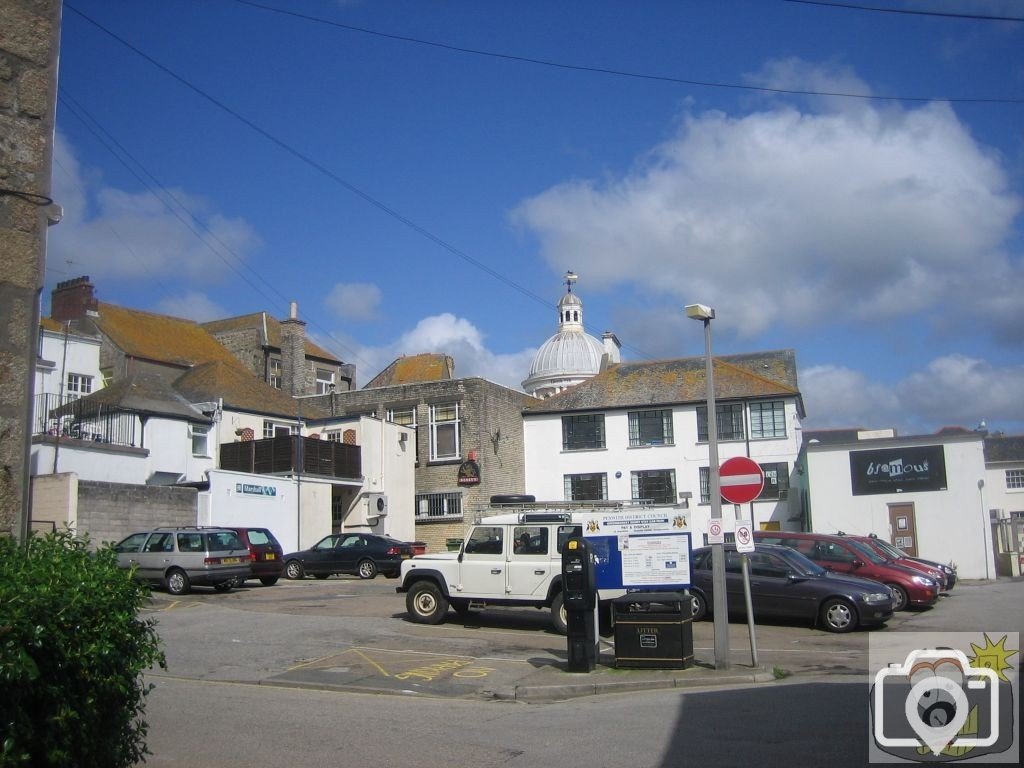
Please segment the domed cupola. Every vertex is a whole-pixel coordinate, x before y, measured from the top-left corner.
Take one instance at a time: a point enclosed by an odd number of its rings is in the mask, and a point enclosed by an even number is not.
[[[571,290],[578,277],[570,271],[566,275],[567,292],[558,303],[558,332],[547,340],[539,349],[534,358],[529,375],[521,384],[527,393],[539,398],[546,398],[583,381],[599,373],[605,349],[602,343],[584,332],[582,300]]]

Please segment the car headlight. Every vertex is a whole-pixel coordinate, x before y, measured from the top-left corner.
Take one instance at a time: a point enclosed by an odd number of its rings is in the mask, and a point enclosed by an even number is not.
[[[882,602],[892,600],[892,592],[878,593],[872,593],[863,595],[862,600],[869,603],[876,602]]]
[[[936,582],[927,577],[921,576],[915,576],[911,579],[916,583],[928,587],[935,586]]]
[[[949,566],[945,565],[940,565],[941,569],[944,573],[948,574],[952,574],[954,573],[954,569]]]

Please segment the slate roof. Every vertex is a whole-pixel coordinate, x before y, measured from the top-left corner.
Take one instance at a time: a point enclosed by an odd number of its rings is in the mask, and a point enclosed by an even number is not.
[[[526,408],[526,414],[594,410],[701,402],[706,400],[706,362],[703,356],[668,360],[614,364],[595,376],[565,391]],[[793,349],[714,357],[715,399],[724,400],[758,397],[795,396],[802,416],[803,406],[797,383],[795,356]]]
[[[197,409],[168,382],[154,374],[137,372],[59,409],[86,416],[95,414],[105,407],[117,407],[141,413],[207,423],[211,420]]]
[[[986,462],[1019,461],[1024,460],[1024,436],[992,436],[984,438],[984,456]]]
[[[202,362],[221,361],[228,362],[236,358],[205,329],[194,321],[125,308],[101,302],[98,306],[99,317],[94,319],[96,326],[109,337],[112,343],[128,356],[181,367],[188,367]]]
[[[174,383],[174,388],[192,402],[215,401],[222,397],[225,409],[251,412],[294,419],[298,412],[298,402],[291,396],[259,379],[232,358],[232,362],[216,361],[198,365],[182,374]],[[303,418],[314,418],[330,414],[319,405],[315,398],[303,399],[301,406]]]
[[[450,356],[438,353],[424,353],[410,356],[403,356],[395,360],[362,388],[365,389],[414,383],[450,380],[454,379],[454,360]]]
[[[256,329],[259,333],[262,345],[281,350],[281,338],[280,321],[263,311],[204,323],[201,326],[212,334],[227,331],[249,330]],[[305,344],[305,353],[307,357],[313,357],[328,362],[342,364],[341,360],[306,337]]]

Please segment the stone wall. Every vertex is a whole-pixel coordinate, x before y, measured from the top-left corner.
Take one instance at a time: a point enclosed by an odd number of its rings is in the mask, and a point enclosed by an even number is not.
[[[417,522],[417,539],[428,542],[431,551],[444,551],[447,538],[460,537],[479,512],[485,509],[492,495],[524,493],[525,471],[522,409],[527,395],[481,378],[465,378],[358,390],[336,394],[333,399],[334,412],[343,415],[375,413],[385,419],[389,410],[416,409],[418,460],[415,473],[415,490],[417,494],[459,492],[462,497],[463,521]],[[457,401],[460,405],[460,458],[448,461],[429,462],[430,405]],[[480,470],[480,485],[459,487],[458,482],[459,465],[474,453]]]
[[[81,480],[73,473],[33,477],[32,519],[37,530],[44,532],[70,526],[79,535],[87,534],[94,545],[119,541],[130,533],[160,526],[189,526],[198,523],[198,492],[192,488],[141,485]]]
[[[0,123],[0,317],[0,534],[27,535],[30,491],[29,476],[30,422],[34,365],[36,356],[47,222],[59,221],[58,210],[49,200],[61,0],[4,0],[0,5]]]

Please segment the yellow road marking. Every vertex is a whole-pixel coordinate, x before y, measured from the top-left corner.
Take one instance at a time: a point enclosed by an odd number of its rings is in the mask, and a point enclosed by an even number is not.
[[[374,667],[383,675],[386,677],[390,676],[384,668],[372,659],[370,658],[358,648],[348,649],[357,654]]]

